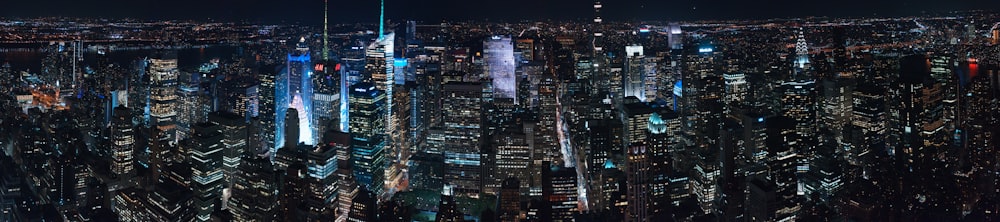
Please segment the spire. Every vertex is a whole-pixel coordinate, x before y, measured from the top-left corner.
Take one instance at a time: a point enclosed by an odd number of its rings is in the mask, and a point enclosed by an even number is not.
[[[329,57],[328,32],[328,1],[330,0],[324,0],[324,23],[323,40],[322,59],[326,61]]]
[[[378,34],[378,39],[382,39],[384,36],[384,20],[385,22],[384,15],[385,15],[384,10],[384,0],[381,0],[380,9],[379,27]]]
[[[809,63],[808,47],[808,43],[807,43],[805,38],[803,29],[799,28],[797,37],[797,41],[795,47],[797,58],[795,62],[795,66],[799,68],[805,68],[806,64]]]

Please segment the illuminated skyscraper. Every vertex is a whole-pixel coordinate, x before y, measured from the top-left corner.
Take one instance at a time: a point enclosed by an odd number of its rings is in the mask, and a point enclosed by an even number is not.
[[[624,92],[624,97],[628,97],[633,96],[641,99],[645,99],[644,80],[644,55],[643,46],[639,45],[625,46],[627,64],[623,73],[625,74],[621,81],[623,81],[622,85],[624,88],[622,92]]]
[[[225,148],[222,142],[224,138],[222,131],[222,126],[212,123],[198,123],[192,129],[193,133],[192,138],[190,158],[192,170],[192,180],[191,185],[195,195],[194,200],[194,206],[196,213],[195,221],[210,221],[213,213],[222,196],[224,177],[223,161]]]
[[[482,162],[480,154],[482,143],[482,97],[483,86],[478,83],[449,83],[444,85],[445,103],[443,110],[445,137],[445,146],[444,150],[445,162],[445,183],[454,185],[454,191],[456,195],[477,198],[482,190],[482,177],[481,172]]]
[[[781,114],[796,121],[795,137],[791,138],[795,141],[795,148],[797,152],[804,153],[811,152],[815,144],[816,118],[816,113],[815,100],[816,96],[815,81],[803,75],[798,75],[803,78],[796,78],[783,82],[780,87],[782,93],[781,100]]]
[[[315,143],[313,135],[317,134],[313,130],[312,126],[313,114],[313,89],[312,84],[313,67],[311,61],[309,49],[304,37],[300,39],[295,51],[288,54],[287,66],[288,86],[288,93],[292,107],[298,111],[300,135],[296,140],[311,145]],[[289,141],[289,138],[284,139]]]
[[[707,213],[713,212],[716,207],[716,201],[719,196],[718,191],[718,180],[721,172],[718,160],[718,140],[720,133],[722,121],[722,96],[724,83],[716,60],[718,55],[713,46],[709,42],[705,41],[686,48],[682,59],[683,67],[681,102],[678,110],[682,119],[682,129],[685,147],[697,157],[689,163],[694,165],[691,174],[692,192],[697,199],[701,208]]]
[[[182,140],[189,137],[191,126],[197,123],[207,121],[207,112],[203,109],[201,92],[198,82],[193,83],[189,82],[189,83],[181,85],[178,92],[178,103],[177,136]],[[192,79],[197,79],[200,73],[196,74],[192,74]]]
[[[389,117],[388,126],[394,126],[387,133],[387,140],[386,154],[387,158],[386,181],[386,185],[390,194],[400,190],[405,190],[408,178],[404,171],[407,162],[410,156],[413,145],[411,138],[411,109],[410,90],[415,87],[407,87],[403,84],[395,84],[395,88],[391,110],[393,111]],[[405,67],[405,63],[401,64],[397,62],[397,67]]]
[[[352,152],[351,156],[355,181],[366,190],[374,193],[377,198],[383,192],[385,173],[385,160],[384,149],[386,145],[385,134],[385,123],[386,93],[377,89],[375,85],[368,83],[359,83],[352,86],[350,98],[350,127],[352,138]]]
[[[247,128],[244,117],[234,113],[224,112],[209,113],[209,122],[221,126],[224,135],[222,140],[223,150],[223,168],[225,175],[225,182],[224,189],[228,190],[232,187],[237,175],[241,173],[238,169],[242,157],[247,150],[248,139]]]
[[[736,74],[724,74],[723,77],[726,85],[725,88],[723,103],[728,110],[734,107],[738,107],[742,106],[747,99],[749,91],[749,86],[746,80],[746,75],[741,73]]]
[[[551,215],[551,221],[558,222],[569,222],[574,221],[574,214],[577,214],[579,209],[578,179],[575,168],[567,168],[557,165],[551,165],[551,167],[542,167],[543,199],[549,203]]]
[[[177,80],[179,73],[176,59],[150,59],[148,70],[149,77],[151,82],[150,91],[150,102],[149,107],[151,119],[151,125],[155,127],[160,133],[154,136],[162,143],[177,144],[177,138],[175,133],[176,127],[176,118],[177,114],[174,103],[177,98]]]
[[[799,28],[798,32],[797,39],[795,46],[796,58],[794,62],[794,68],[803,70],[807,69],[810,62],[808,53],[809,51],[809,47],[804,35],[804,32],[802,28]]]
[[[120,177],[126,177],[134,172],[134,167],[135,163],[133,158],[135,149],[134,145],[135,141],[130,110],[122,106],[114,107],[114,117],[111,123],[112,131],[112,154],[113,160],[111,168],[111,172]]]
[[[628,208],[627,206],[625,221],[649,221],[650,189],[651,183],[649,151],[644,141],[636,143],[632,143],[628,148],[626,155],[626,175],[628,187],[627,189],[627,196]]]
[[[313,135],[315,141],[319,144],[321,135],[332,129],[340,129],[340,122],[334,122],[340,120],[342,83],[341,80],[341,72],[337,63],[325,62],[319,62],[312,67],[315,72],[312,79],[314,91],[313,100],[313,131],[318,132]]]
[[[518,130],[510,130],[508,131],[501,131],[498,136],[499,138],[495,143],[495,168],[496,174],[493,183],[498,184],[505,184],[510,178],[514,178],[519,186],[517,192],[523,195],[528,194],[528,183],[521,184],[520,181],[531,181],[531,174],[529,166],[531,165],[531,146],[529,136]]]
[[[516,85],[514,53],[513,45],[510,37],[504,36],[493,36],[484,41],[484,52],[483,56],[485,61],[486,69],[485,75],[492,79],[493,91],[493,98],[509,98],[513,99],[516,98]]]
[[[229,201],[228,206],[231,210],[234,221],[269,221],[274,220],[277,212],[277,205],[276,207],[278,186],[277,179],[278,177],[267,154],[268,150],[256,151],[249,151],[242,153],[241,162],[238,168],[238,173],[234,178],[233,186],[231,189],[232,196]]]

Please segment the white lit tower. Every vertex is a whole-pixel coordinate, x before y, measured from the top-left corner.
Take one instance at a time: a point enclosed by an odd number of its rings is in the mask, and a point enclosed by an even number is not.
[[[149,112],[152,120],[151,124],[159,133],[156,137],[159,141],[173,144],[177,143],[175,134],[177,113],[175,107],[175,101],[177,98],[177,80],[179,73],[177,66],[177,59],[150,59],[148,70],[151,82]]]
[[[483,56],[486,64],[486,73],[492,81],[494,98],[503,98],[516,99],[516,80],[515,73],[516,64],[514,60],[514,47],[510,37],[504,36],[493,36],[484,41],[484,52]],[[516,105],[518,100],[514,100]]]
[[[384,21],[384,0],[380,3],[380,12],[378,36],[373,43],[368,46],[366,50],[365,69],[365,82],[370,82],[377,89],[384,92],[386,96],[386,102],[384,116],[381,121],[385,121],[384,130],[388,140],[384,149],[388,150],[388,153],[400,153],[394,151],[401,148],[397,146],[392,133],[396,129],[398,121],[393,120],[393,91],[393,87],[395,82],[394,75],[394,42],[395,36],[393,32],[386,33]],[[390,169],[387,175],[396,175],[396,169]],[[392,186],[387,183],[386,186]]]
[[[808,44],[805,38],[803,29],[801,28],[798,30],[797,41],[795,45],[796,59],[794,63],[795,67],[794,68],[799,71],[806,70],[809,63],[808,49],[809,51]]]
[[[135,139],[132,124],[131,114],[128,109],[123,106],[113,108],[114,116],[111,122],[112,137],[112,157],[111,172],[120,178],[129,176],[134,170],[134,165],[133,156]]]

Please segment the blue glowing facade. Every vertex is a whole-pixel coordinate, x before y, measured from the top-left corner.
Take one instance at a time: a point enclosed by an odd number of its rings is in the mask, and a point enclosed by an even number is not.
[[[313,112],[313,92],[312,79],[313,71],[309,49],[305,44],[303,38],[294,52],[288,54],[287,66],[288,84],[288,93],[292,107],[299,111],[299,119],[300,135],[298,141],[310,145],[315,144],[313,135],[316,135],[312,128]]]
[[[274,126],[275,132],[274,136],[275,138],[274,145],[271,150],[272,154],[277,153],[277,149],[280,149],[285,144],[284,131],[285,119],[291,100],[289,92],[289,77],[286,69],[281,69],[275,79],[274,84],[274,108],[275,115]]]
[[[338,64],[337,70],[340,76],[340,90],[339,97],[340,95],[339,114],[340,128],[341,132],[350,132],[349,129],[349,86],[353,84],[349,78],[349,72],[344,68],[338,68],[342,66]]]

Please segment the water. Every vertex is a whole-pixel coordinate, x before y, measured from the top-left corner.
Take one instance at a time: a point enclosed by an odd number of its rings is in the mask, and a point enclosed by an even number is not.
[[[229,58],[233,55],[246,53],[247,47],[243,46],[223,45],[210,45],[203,48],[190,48],[176,49],[178,60],[178,67],[184,68],[196,67],[205,62],[214,58],[219,58],[225,60]],[[41,64],[46,52],[41,49],[41,46],[29,46],[21,45],[19,46],[0,46],[0,64],[9,63],[14,71],[19,71],[28,70],[29,72],[36,73],[41,69]],[[152,49],[120,49],[106,52],[110,61],[124,66],[134,61],[147,57],[160,50]],[[84,59],[83,64],[93,67],[97,60],[97,54],[96,50],[87,50],[84,54]]]

